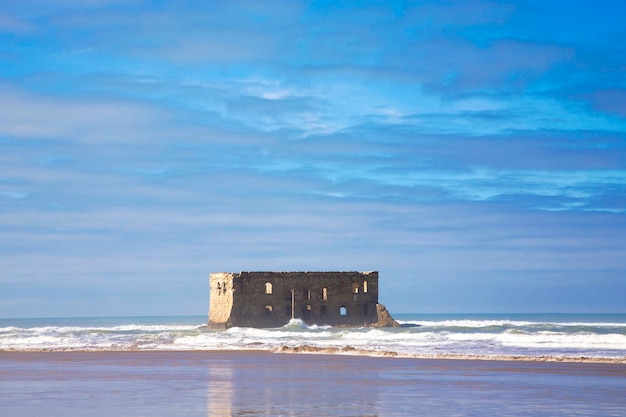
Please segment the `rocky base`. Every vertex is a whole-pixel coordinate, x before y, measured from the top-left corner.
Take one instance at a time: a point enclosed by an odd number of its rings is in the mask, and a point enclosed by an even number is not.
[[[393,318],[388,311],[385,306],[381,304],[376,305],[378,319],[376,323],[372,324],[371,327],[400,327],[400,324],[395,320]]]

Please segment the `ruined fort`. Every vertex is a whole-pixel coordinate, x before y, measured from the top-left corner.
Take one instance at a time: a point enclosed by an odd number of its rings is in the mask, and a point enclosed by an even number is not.
[[[249,272],[231,273],[223,272],[210,274],[210,290],[209,327],[214,329],[234,327],[279,327],[288,323],[292,319],[299,319],[308,324],[322,324],[336,326],[395,326],[399,325],[391,317],[384,306],[378,303],[378,272]]]

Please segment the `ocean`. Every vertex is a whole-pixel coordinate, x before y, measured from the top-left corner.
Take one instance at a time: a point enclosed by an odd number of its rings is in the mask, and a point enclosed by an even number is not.
[[[160,317],[0,319],[0,415],[15,417],[123,416],[127,417],[216,416],[471,416],[551,417],[560,416],[626,417],[626,315],[436,315],[396,314],[403,327],[386,329],[307,326],[297,320],[281,328],[266,329],[234,328],[214,332],[205,328],[206,316]],[[281,354],[307,352],[317,354]]]
[[[296,319],[283,327],[270,329],[236,328],[216,331],[205,329],[206,316],[136,317],[48,318],[0,319],[0,351],[199,351],[244,350],[349,354],[375,356],[379,355],[421,358],[501,358],[535,360],[578,360],[582,358],[615,361],[626,360],[626,314],[397,314],[393,316],[403,325],[398,328],[335,328],[328,326],[306,325]]]

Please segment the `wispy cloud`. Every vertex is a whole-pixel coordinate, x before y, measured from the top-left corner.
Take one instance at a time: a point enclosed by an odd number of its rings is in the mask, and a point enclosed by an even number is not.
[[[105,309],[117,296],[127,301],[148,284],[154,289],[144,307],[162,306],[173,288],[196,288],[209,270],[270,269],[381,269],[391,292],[391,307],[406,311],[418,302],[427,310],[457,287],[469,296],[461,308],[475,309],[471,295],[485,302],[485,293],[516,293],[519,304],[542,288],[558,288],[584,308],[603,309],[602,296],[623,288],[626,187],[625,51],[621,1],[602,7],[575,1],[566,7],[531,1],[390,2],[381,4],[234,1],[230,2],[42,1],[35,6],[9,0],[0,5],[0,233],[0,300],[19,299],[21,303],[0,303],[0,315],[20,315],[36,304],[46,313],[50,307],[41,294],[30,298],[28,288],[46,288],[61,300],[72,287]],[[554,294],[545,305],[526,304],[529,309],[558,309],[560,294]],[[206,308],[199,295],[186,313]],[[98,288],[110,298],[99,301],[92,288]],[[565,276],[577,283],[571,289],[561,283]],[[74,314],[87,314],[77,301]],[[421,296],[407,299],[406,288]]]
[[[163,115],[146,105],[139,105],[119,100],[70,99],[50,96],[34,95],[10,88],[1,88],[0,93],[0,135],[23,139],[57,139],[61,141],[92,142],[132,142],[150,140],[143,135],[148,130],[158,124]]]

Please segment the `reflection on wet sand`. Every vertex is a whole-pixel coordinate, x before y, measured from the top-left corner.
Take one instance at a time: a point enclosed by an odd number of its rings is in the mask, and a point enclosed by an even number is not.
[[[234,352],[220,354],[204,364],[209,368],[207,416],[234,416],[239,417],[257,415],[318,416],[437,415],[462,415],[471,416],[500,415],[545,417],[555,415],[622,415],[626,402],[623,397],[624,367],[618,364],[564,363],[493,361],[395,359],[334,355],[298,354],[278,354]],[[587,391],[579,389],[593,383],[596,389]]]
[[[207,414],[209,417],[214,416],[223,416],[228,417],[232,416],[233,382],[233,370],[232,366],[226,365],[227,366],[215,365],[209,367],[208,377],[207,408]]]
[[[625,416],[626,402],[624,395],[626,369],[625,364],[446,360],[428,360],[307,354],[275,354],[256,352],[214,352],[0,352],[0,416],[23,417],[39,416],[56,417],[84,416],[97,417],[123,416],[127,417],[212,416],[248,417],[253,415],[316,416],[460,415],[473,417],[495,415],[545,417],[559,415]]]
[[[234,417],[256,415],[290,415],[304,416],[339,415],[378,416],[380,404],[378,400],[378,384],[371,383],[379,378],[376,373],[360,367],[359,358],[329,357],[320,361],[320,356],[256,354],[250,354],[234,355],[231,360],[209,363],[207,387],[207,415]]]

